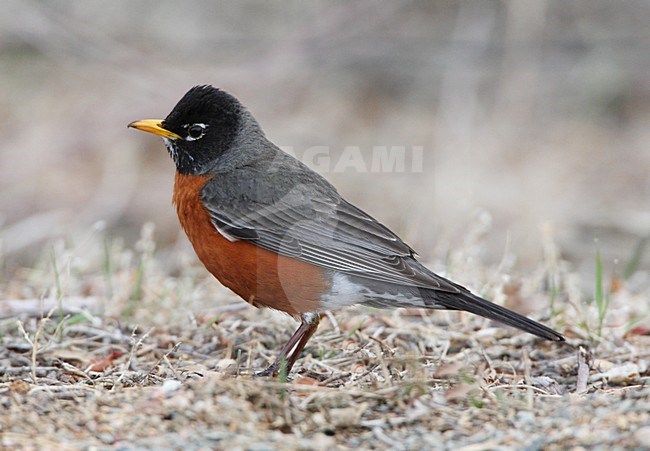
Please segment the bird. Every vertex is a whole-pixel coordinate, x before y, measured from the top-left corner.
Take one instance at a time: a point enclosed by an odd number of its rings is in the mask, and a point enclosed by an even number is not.
[[[379,221],[343,198],[325,178],[271,142],[249,110],[234,96],[209,84],[191,87],[164,119],[147,119],[131,122],[128,127],[158,135],[162,138],[176,168],[172,198],[180,223],[200,261],[215,278],[251,305],[285,312],[300,321],[300,325],[269,366],[256,374],[261,377],[289,373],[318,326],[322,314],[356,304],[380,308],[400,307],[466,311],[519,329],[545,339],[558,342],[565,340],[561,333],[472,293],[466,288],[432,272],[418,261],[416,251]]]

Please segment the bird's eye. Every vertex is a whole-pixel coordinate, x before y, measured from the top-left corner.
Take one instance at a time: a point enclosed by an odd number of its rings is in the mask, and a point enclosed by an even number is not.
[[[192,124],[194,125],[190,125],[187,129],[187,139],[190,140],[194,140],[198,139],[203,136],[203,135],[205,131],[206,127],[204,124]]]

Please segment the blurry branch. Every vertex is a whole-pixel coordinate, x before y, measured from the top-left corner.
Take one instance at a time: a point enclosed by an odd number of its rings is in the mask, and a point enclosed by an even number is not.
[[[32,317],[41,317],[44,313],[58,308],[59,302],[56,296],[44,299],[32,299],[16,300],[12,299],[0,300],[0,319],[25,316]],[[62,314],[72,314],[87,311],[94,313],[100,311],[100,300],[95,297],[66,297],[61,299]]]
[[[66,230],[66,225],[71,217],[71,212],[64,210],[53,210],[47,212],[34,214],[13,224],[2,231],[3,239],[3,251],[5,255],[10,255],[37,243],[59,236]]]

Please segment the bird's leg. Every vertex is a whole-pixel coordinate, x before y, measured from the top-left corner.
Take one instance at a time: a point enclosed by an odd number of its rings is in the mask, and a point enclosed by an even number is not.
[[[306,345],[318,328],[320,320],[320,315],[317,313],[308,313],[301,315],[302,322],[301,326],[307,322],[307,327],[291,355],[287,360],[286,373],[287,371],[287,375],[299,357]]]
[[[319,325],[320,317],[319,313],[305,313],[301,315],[301,324],[289,340],[280,351],[274,363],[262,371],[256,374],[256,376],[276,376],[284,362],[286,374],[288,374],[307,343],[316,331]],[[289,354],[292,349],[293,353]]]

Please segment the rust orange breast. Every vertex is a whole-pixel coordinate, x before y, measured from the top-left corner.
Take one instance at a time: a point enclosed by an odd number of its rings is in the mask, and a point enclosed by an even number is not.
[[[231,242],[219,233],[212,223],[208,212],[203,205],[200,196],[201,190],[210,177],[204,176],[183,175],[176,173],[173,197],[179,219],[198,257],[208,270],[224,285],[231,289],[246,301],[257,307],[268,307],[289,313],[294,316],[304,312],[319,311],[321,294],[329,290],[331,284],[322,269],[310,264],[276,254],[244,241]]]

